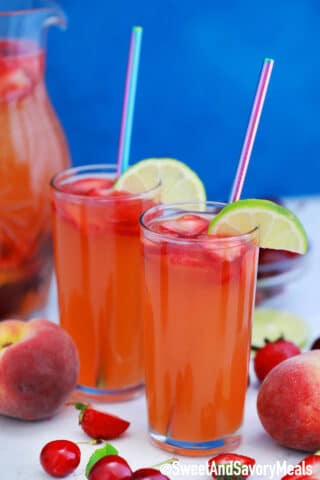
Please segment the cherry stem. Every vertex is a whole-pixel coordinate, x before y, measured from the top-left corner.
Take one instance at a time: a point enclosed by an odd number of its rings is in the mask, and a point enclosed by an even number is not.
[[[152,466],[152,468],[158,468],[164,465],[171,464],[176,463],[174,462],[179,462],[179,459],[174,457],[172,457],[159,463]]]
[[[79,444],[96,445],[104,443],[104,440],[100,439],[94,439],[90,441],[82,441],[77,442],[75,443]]]

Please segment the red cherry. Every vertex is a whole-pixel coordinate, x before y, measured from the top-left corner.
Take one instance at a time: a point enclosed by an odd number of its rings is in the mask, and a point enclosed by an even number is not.
[[[44,470],[53,477],[62,478],[72,473],[78,466],[80,462],[81,453],[79,447],[73,442],[66,440],[56,440],[48,443],[44,446],[40,454],[40,462]]]
[[[121,457],[117,455],[108,455],[108,456],[101,458],[98,462],[94,464],[89,473],[88,480],[132,480],[132,472],[126,460]]]
[[[320,337],[318,337],[313,343],[310,349],[313,350],[320,349]]]
[[[169,480],[169,478],[161,473],[159,470],[152,468],[142,468],[140,469],[135,471],[132,475],[132,480]]]
[[[259,264],[262,265],[267,265],[274,264],[279,262],[288,261],[299,256],[297,253],[288,251],[280,250],[275,250],[271,249],[261,248],[259,254]]]

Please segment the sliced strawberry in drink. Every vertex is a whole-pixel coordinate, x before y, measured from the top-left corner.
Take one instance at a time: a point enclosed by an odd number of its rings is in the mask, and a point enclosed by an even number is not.
[[[113,209],[110,213],[111,218],[114,223],[117,232],[126,235],[133,235],[135,236],[140,235],[140,224],[139,220],[143,212],[152,207],[155,206],[153,199],[128,198],[127,196],[123,196],[123,198],[118,198],[118,200],[115,200]]]
[[[213,277],[216,281],[224,283],[233,280],[238,282],[241,274],[246,271],[248,263],[251,265],[254,260],[255,245],[248,242],[241,242],[227,237],[223,237],[215,242],[213,238],[209,240],[211,236],[210,234],[204,242],[204,247],[207,253],[207,264],[213,273]]]
[[[150,225],[150,229],[156,233],[169,235],[175,238],[190,240],[194,239],[201,240],[190,246],[186,245],[173,244],[168,246],[168,252],[171,263],[178,265],[195,266],[204,267],[213,272],[216,278],[220,281],[228,281],[232,272],[240,272],[240,262],[248,246],[243,242],[237,242],[233,239],[227,237],[215,240],[214,235],[207,235],[209,220],[202,216],[194,214],[186,214],[177,217],[155,221]]]
[[[45,54],[43,50],[40,50],[36,42],[24,40],[0,40],[0,75],[10,72],[19,68],[25,71],[28,77],[34,82],[38,81],[43,74],[45,63]]]
[[[76,181],[64,184],[61,189],[66,192],[74,194],[92,196],[100,196],[110,194],[110,190],[114,184],[114,180],[110,179],[100,178],[86,178],[84,179],[76,180]]]
[[[62,198],[54,200],[54,206],[60,215],[69,222],[78,228],[82,229],[89,234],[95,234],[104,233],[109,230],[115,231],[130,235],[132,234],[139,235],[139,218],[144,210],[145,203],[139,199],[135,200],[128,200],[126,195],[115,191],[111,188],[108,189],[108,194],[104,193],[98,196],[92,187],[95,182],[80,183],[73,185],[72,191],[68,186],[67,191],[85,198],[75,197]],[[100,201],[106,197],[106,202]],[[98,189],[103,190],[100,184]],[[105,187],[107,183],[102,184]]]
[[[21,69],[23,69],[34,85],[43,77],[45,68],[45,55],[43,51],[36,51],[36,52],[24,55],[18,56],[17,60]]]
[[[114,179],[94,177],[96,178],[83,178],[63,185],[59,187],[61,191],[75,195],[75,197],[63,198],[54,201],[54,205],[61,215],[75,225],[82,228],[89,233],[99,233],[111,230],[128,235],[139,235],[139,219],[142,213],[147,209],[155,205],[152,199],[137,198],[128,192],[113,189]]]
[[[19,59],[19,42],[17,41],[0,40],[0,77],[21,68],[21,63]]]
[[[60,202],[59,206],[56,205],[57,214],[65,220],[71,225],[77,229],[82,231],[85,235],[89,235],[103,232],[105,233],[108,227],[113,228],[109,221],[108,212],[96,205],[88,205],[83,201],[78,202],[68,201],[66,202]]]
[[[208,220],[200,216],[191,214],[186,214],[175,218],[166,220],[159,221],[152,224],[152,230],[158,233],[162,233],[171,234],[179,237],[186,238],[192,238],[197,237],[208,230],[209,222]]]
[[[89,195],[91,196],[102,197],[108,196],[109,198],[110,194],[113,198],[118,196],[118,195],[122,193],[113,189],[113,187],[115,180],[109,179],[96,179],[100,181],[100,184],[96,186],[89,191]]]
[[[307,480],[305,479],[314,480],[320,480],[320,455],[313,454],[306,457],[293,468],[293,470],[283,477],[281,480]]]
[[[245,248],[245,244],[237,243],[233,240],[226,237],[215,242],[213,236],[210,241],[210,235],[205,243],[209,255],[216,259],[217,258],[224,261],[231,262],[239,258],[244,254]]]
[[[207,267],[208,263],[206,257],[202,254],[201,250],[194,251],[195,249],[188,251],[186,249],[182,249],[174,253],[170,250],[169,257],[172,264],[190,267],[199,267],[203,268]]]
[[[15,70],[9,71],[7,73],[0,75],[0,98],[3,98],[7,100],[11,100],[15,98],[19,98],[29,92],[32,87],[32,82],[24,70],[20,68],[16,68]]]
[[[45,55],[35,42],[23,40],[24,41],[14,40],[0,40],[0,100],[10,101],[14,99],[18,99],[30,93],[33,87],[43,76],[45,61]]]

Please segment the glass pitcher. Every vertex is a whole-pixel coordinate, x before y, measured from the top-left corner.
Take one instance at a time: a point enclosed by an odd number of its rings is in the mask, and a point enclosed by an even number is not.
[[[52,274],[52,252],[49,189],[49,181],[54,174],[69,165],[69,152],[63,132],[47,94],[44,78],[46,51],[46,37],[49,26],[56,25],[65,26],[65,18],[62,11],[55,3],[46,1],[0,0],[0,320],[7,318],[17,318],[26,319],[41,311],[46,302]]]

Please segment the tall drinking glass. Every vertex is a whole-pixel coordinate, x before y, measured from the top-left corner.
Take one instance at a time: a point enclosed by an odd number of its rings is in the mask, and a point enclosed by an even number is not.
[[[156,204],[160,188],[156,184],[151,191],[137,194],[116,191],[113,187],[116,177],[116,165],[95,165],[69,169],[57,175],[52,181],[53,226],[55,259],[61,324],[72,336],[78,348],[80,357],[80,368],[79,391],[88,396],[92,396],[97,399],[112,400],[125,399],[134,395],[142,387],[143,377],[141,301],[143,266],[142,250],[140,240],[139,217],[145,209]]]
[[[217,237],[207,234],[210,219],[222,208],[222,204],[209,202],[193,204],[166,204],[149,209],[141,217],[145,275],[144,324],[144,335],[146,387],[150,434],[153,441],[163,449],[185,455],[206,455],[220,450],[233,449],[240,444],[245,397],[247,387],[251,332],[251,321],[254,303],[258,254],[256,229],[243,235],[231,237]]]

